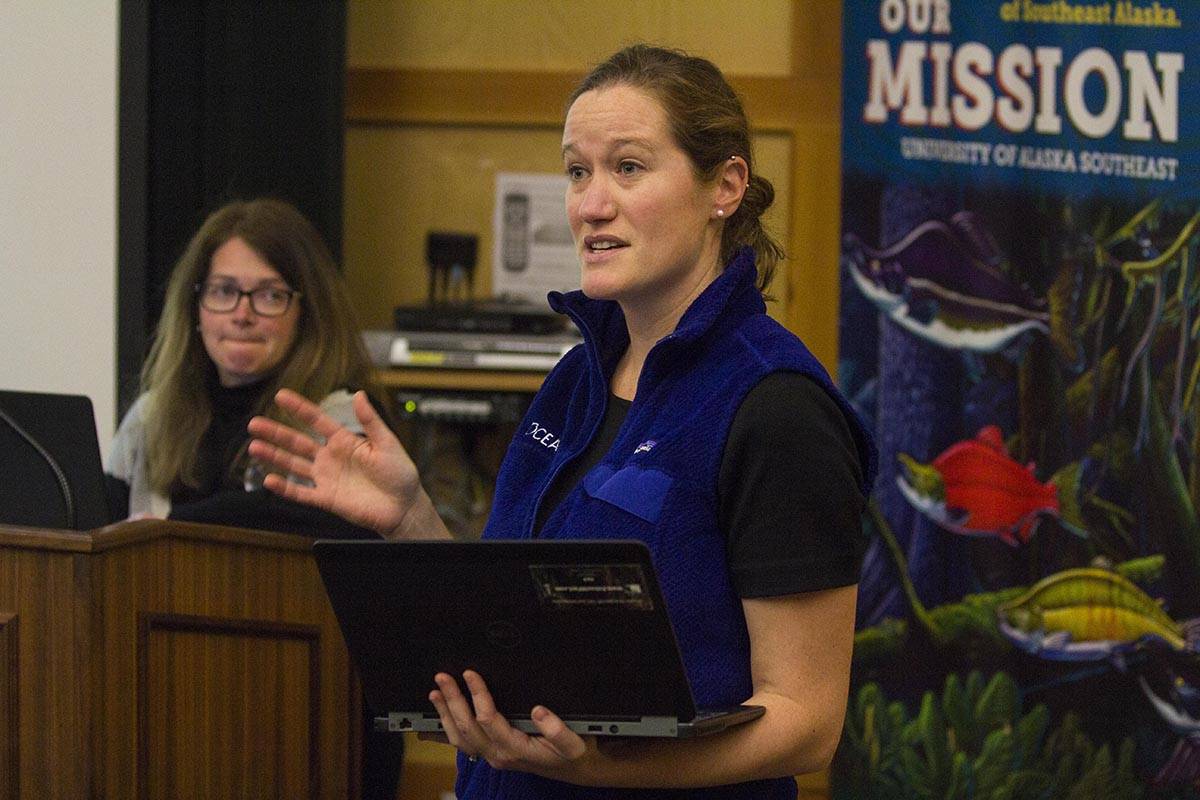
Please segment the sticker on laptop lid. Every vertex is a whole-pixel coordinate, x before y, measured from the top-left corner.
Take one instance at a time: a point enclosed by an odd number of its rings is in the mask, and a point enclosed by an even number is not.
[[[648,611],[654,607],[643,568],[640,564],[558,565],[544,564],[529,566],[542,602],[553,605],[623,606]]]

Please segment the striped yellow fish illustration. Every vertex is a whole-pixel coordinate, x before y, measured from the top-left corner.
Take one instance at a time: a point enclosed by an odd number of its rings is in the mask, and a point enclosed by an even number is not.
[[[1000,630],[1020,647],[1043,658],[1058,660],[1095,660],[1104,658],[1147,637],[1155,637],[1178,651],[1188,647],[1183,626],[1168,616],[1159,603],[1134,584],[1117,573],[1097,568],[1078,568],[1066,570],[1044,578],[1021,596],[997,608]]]

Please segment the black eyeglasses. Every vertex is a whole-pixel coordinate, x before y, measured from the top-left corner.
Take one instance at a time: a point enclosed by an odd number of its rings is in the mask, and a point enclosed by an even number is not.
[[[252,309],[256,314],[266,317],[277,317],[287,312],[293,297],[301,295],[299,291],[273,286],[263,287],[251,290],[243,290],[235,283],[219,281],[198,283],[195,290],[202,308],[215,313],[229,313],[235,310],[243,296],[248,297]]]

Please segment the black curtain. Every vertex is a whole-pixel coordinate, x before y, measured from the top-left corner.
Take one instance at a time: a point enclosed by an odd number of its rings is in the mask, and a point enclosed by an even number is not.
[[[159,315],[165,283],[187,241],[208,213],[228,200],[270,195],[291,201],[313,221],[337,258],[341,250],[342,170],[346,0],[204,0],[197,2],[125,0],[121,7],[118,276],[118,411],[122,414],[136,394],[138,373]]]

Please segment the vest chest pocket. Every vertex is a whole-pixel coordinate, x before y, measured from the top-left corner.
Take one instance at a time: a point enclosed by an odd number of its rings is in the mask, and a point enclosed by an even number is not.
[[[582,481],[583,488],[590,497],[609,503],[649,523],[658,523],[666,496],[674,481],[669,475],[658,470],[629,466],[616,470],[606,465],[599,465],[589,472]]]

